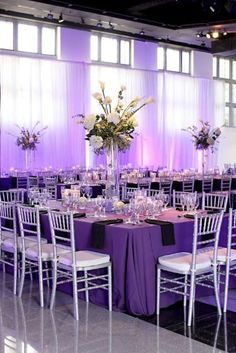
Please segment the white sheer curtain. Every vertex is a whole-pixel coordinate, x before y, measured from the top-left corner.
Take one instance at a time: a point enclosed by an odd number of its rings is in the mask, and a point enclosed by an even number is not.
[[[155,103],[146,107],[137,113],[139,125],[138,134],[134,140],[129,151],[120,154],[120,161],[122,165],[131,162],[133,166],[165,166],[171,169],[192,168],[196,168],[200,165],[201,159],[201,154],[197,153],[192,143],[190,134],[181,130],[191,125],[198,125],[200,120],[209,121],[213,126],[222,125],[224,103],[222,91],[224,86],[219,82],[213,80],[201,79],[175,73],[171,73],[163,72],[159,73],[142,70],[134,70],[91,65],[91,83],[92,91],[98,91],[98,80],[106,82],[107,86],[107,94],[116,99],[118,89],[121,84],[125,84],[127,88],[126,95],[127,102],[135,96],[146,97],[150,95],[154,97]],[[104,157],[96,157],[90,150],[90,165],[96,165],[100,163],[104,163]],[[91,100],[91,111],[95,113],[99,112],[99,106],[95,100]],[[217,158],[217,152],[210,160],[210,165],[215,163]]]
[[[76,164],[85,165],[84,131],[75,122],[71,117],[77,113],[84,113],[90,90],[88,86],[89,78],[89,70],[87,66],[82,64],[75,64],[46,60],[26,58],[10,56],[0,56],[1,110],[1,158],[2,170],[7,170],[12,167],[24,169],[24,152],[15,144],[16,138],[9,134],[17,135],[19,131],[16,126],[17,124],[26,128],[32,128],[37,121],[41,121],[39,127],[48,126],[48,127],[37,148],[35,155],[34,167],[44,167],[49,165],[60,168],[69,167]]]

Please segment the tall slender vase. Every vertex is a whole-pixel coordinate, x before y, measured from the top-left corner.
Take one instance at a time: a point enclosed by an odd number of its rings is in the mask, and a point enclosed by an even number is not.
[[[115,195],[119,196],[119,176],[118,155],[118,146],[112,140],[110,146],[106,149],[107,167],[107,190],[109,194],[110,192],[110,196]]]
[[[203,177],[205,175],[208,168],[208,150],[206,149],[202,149],[202,173]]]
[[[25,152],[25,169],[30,171],[31,169],[32,171],[33,155],[34,151],[30,149],[26,149]]]

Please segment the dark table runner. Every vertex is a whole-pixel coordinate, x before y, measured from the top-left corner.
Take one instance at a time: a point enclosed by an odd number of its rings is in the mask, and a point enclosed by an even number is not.
[[[90,246],[94,248],[102,249],[104,247],[105,239],[105,226],[107,225],[123,223],[123,220],[121,219],[115,219],[111,220],[105,220],[94,222],[92,225],[91,237],[91,241]]]
[[[162,239],[162,245],[164,246],[175,245],[175,243],[174,228],[173,223],[167,221],[148,219],[146,219],[145,222],[147,223],[156,225],[160,225],[161,229]]]

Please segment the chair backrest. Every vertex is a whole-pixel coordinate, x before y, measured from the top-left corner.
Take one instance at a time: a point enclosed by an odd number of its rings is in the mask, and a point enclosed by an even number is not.
[[[44,182],[46,187],[49,186],[55,186],[58,182],[58,177],[56,176],[47,176],[46,178],[45,176]]]
[[[227,254],[226,261],[229,262],[230,262],[231,258],[231,249],[236,249],[236,210],[234,210],[231,208],[229,209],[228,228],[227,247]]]
[[[17,182],[17,189],[21,188],[26,189],[27,187],[27,183],[28,173],[24,172],[18,172],[16,176]]]
[[[39,181],[37,176],[28,176],[27,181],[27,188],[37,187],[39,185]]]
[[[72,265],[75,265],[75,244],[74,227],[73,212],[62,212],[49,210],[49,216],[50,228],[51,232],[54,256],[55,262],[57,258],[57,251],[62,247],[66,247],[72,255]]]
[[[184,177],[182,183],[183,187],[182,185],[182,191],[185,192],[189,192],[193,193],[194,191],[194,177]]]
[[[127,185],[123,185],[122,188],[122,200],[126,200],[131,197],[131,199],[134,195],[135,191],[139,190],[139,188],[137,187],[128,187]]]
[[[148,189],[148,195],[146,196],[153,197],[160,195],[160,190],[152,189]]]
[[[13,232],[15,241],[15,245],[16,245],[17,239],[17,230],[16,211],[16,206],[14,203],[8,202],[0,201],[0,243],[2,240],[2,231],[9,231]]]
[[[159,190],[163,190],[164,193],[167,194],[171,195],[173,182],[173,179],[168,179],[163,177],[163,179],[161,176],[159,186]]]
[[[202,192],[204,192],[211,193],[213,190],[213,177],[203,177],[202,182]]]
[[[222,175],[221,178],[221,191],[231,191],[232,179],[233,178],[229,175]]]
[[[41,254],[41,237],[40,220],[39,209],[37,208],[24,206],[22,205],[17,205],[17,209],[20,228],[20,235],[22,239],[22,252],[24,253],[27,247],[27,246],[38,245],[38,253]],[[35,241],[33,237],[29,244],[24,240],[26,239],[28,235],[35,236]]]
[[[223,211],[219,211],[221,212],[208,215],[198,214],[195,215],[194,224],[193,240],[192,251],[192,258],[191,269],[193,272],[196,268],[196,255],[202,253],[207,252],[208,249],[213,249],[213,257],[212,262],[215,267],[217,263],[218,245],[219,241],[219,237],[223,216]]]
[[[174,208],[179,207],[181,207],[183,203],[182,202],[184,196],[189,196],[187,195],[194,197],[197,202],[197,192],[189,192],[177,191],[173,190],[172,199],[173,197],[172,204]]]
[[[46,189],[50,195],[50,198],[56,200],[57,198],[57,186],[55,185],[48,185],[47,184]]]
[[[0,191],[0,201],[9,202],[20,203],[24,203],[24,190],[20,189],[16,189],[14,190],[10,190]]]
[[[228,197],[229,197],[228,193],[207,193],[203,192],[202,197],[202,209],[205,210],[222,210],[225,212],[227,208]]]

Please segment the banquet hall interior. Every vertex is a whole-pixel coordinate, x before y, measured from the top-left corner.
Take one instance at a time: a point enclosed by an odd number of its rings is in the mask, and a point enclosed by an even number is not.
[[[144,353],[201,353],[236,352],[236,0],[131,0],[115,2],[84,0],[54,0],[48,1],[0,0],[0,352],[7,353]]]

